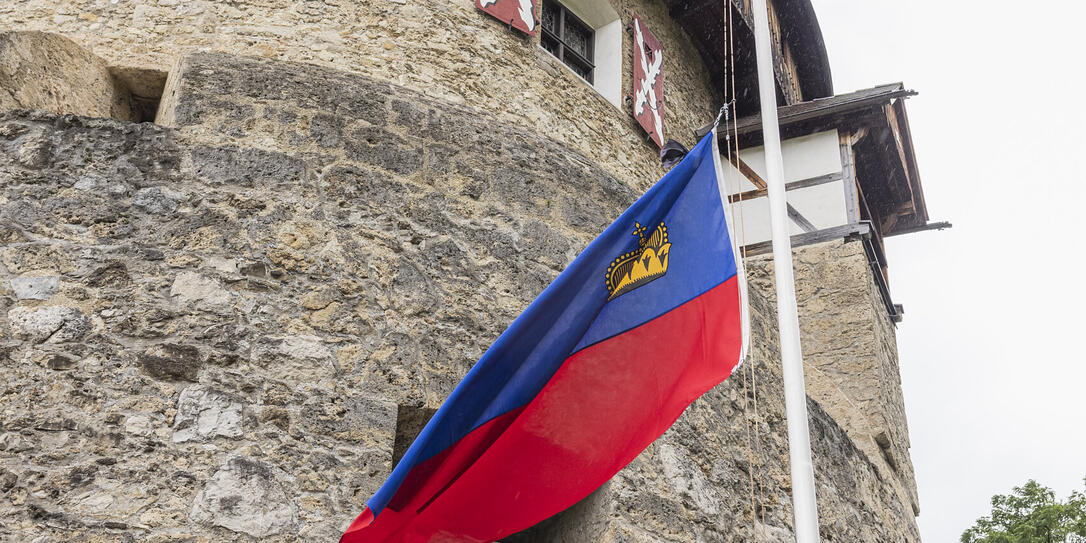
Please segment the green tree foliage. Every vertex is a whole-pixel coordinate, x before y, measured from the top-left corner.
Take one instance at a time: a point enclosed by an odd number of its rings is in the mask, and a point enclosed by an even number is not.
[[[1030,479],[1024,486],[1014,488],[1012,494],[992,496],[992,514],[981,518],[961,536],[960,543],[1068,543],[1086,541],[1086,494],[1074,491],[1066,501],[1057,501],[1052,490]]]

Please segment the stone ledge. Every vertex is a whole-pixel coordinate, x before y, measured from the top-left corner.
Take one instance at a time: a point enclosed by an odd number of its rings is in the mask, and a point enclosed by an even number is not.
[[[57,113],[131,120],[136,119],[128,89],[125,85],[115,80],[105,61],[64,36],[42,32],[15,32],[0,32],[0,110],[36,109]]]

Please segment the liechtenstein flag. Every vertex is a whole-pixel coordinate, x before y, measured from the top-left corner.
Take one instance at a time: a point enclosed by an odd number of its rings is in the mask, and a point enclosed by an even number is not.
[[[588,246],[497,339],[438,410],[364,510],[342,536],[342,543],[491,542],[525,529],[573,505],[607,481],[671,426],[689,404],[730,375],[744,357],[747,327],[744,278],[729,229],[722,168],[714,131]]]

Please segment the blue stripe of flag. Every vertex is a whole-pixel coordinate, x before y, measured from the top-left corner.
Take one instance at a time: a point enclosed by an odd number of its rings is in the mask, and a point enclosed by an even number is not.
[[[499,416],[529,403],[571,353],[647,322],[696,297],[735,275],[736,270],[717,184],[710,133],[690,153],[598,237],[548,286],[490,347],[435,414],[381,488],[366,504],[377,516],[389,502],[413,467],[447,449],[473,430]],[[632,235],[635,221],[647,227],[649,235],[661,221],[666,223],[672,245],[667,275],[609,301],[604,272],[615,257],[637,247],[637,236]]]

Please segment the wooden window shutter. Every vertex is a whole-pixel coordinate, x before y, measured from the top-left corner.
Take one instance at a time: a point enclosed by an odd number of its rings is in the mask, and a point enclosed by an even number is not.
[[[662,148],[664,144],[664,104],[662,63],[663,59],[661,44],[636,13],[633,19],[633,36],[634,40],[633,55],[633,90],[633,114],[650,139]]]
[[[538,22],[536,18],[537,8],[537,0],[476,0],[476,7],[481,10],[508,25],[530,35],[534,35]]]

